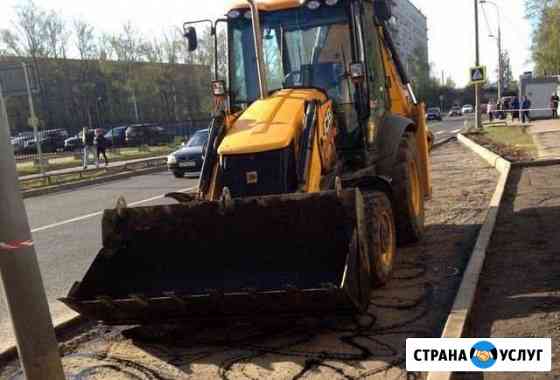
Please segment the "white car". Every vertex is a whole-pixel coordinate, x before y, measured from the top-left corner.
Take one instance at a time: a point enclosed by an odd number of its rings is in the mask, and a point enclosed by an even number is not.
[[[473,113],[474,111],[473,106],[467,104],[462,107],[462,113],[464,114],[469,113]]]

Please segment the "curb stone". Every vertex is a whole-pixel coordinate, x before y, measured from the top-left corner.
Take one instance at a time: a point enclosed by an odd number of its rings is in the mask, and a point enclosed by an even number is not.
[[[60,192],[103,183],[143,175],[157,172],[167,170],[167,166],[163,166],[159,167],[154,167],[146,169],[128,171],[116,174],[104,176],[88,180],[84,180],[66,184],[58,185],[32,190],[21,191],[21,194],[24,199]]]

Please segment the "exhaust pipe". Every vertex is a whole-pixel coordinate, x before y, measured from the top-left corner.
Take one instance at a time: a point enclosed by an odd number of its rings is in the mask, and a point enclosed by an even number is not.
[[[246,0],[250,6],[252,15],[253,32],[254,36],[254,40],[256,55],[258,78],[259,89],[260,95],[260,99],[265,99],[268,95],[268,90],[266,70],[264,63],[262,36],[260,21],[260,16],[258,8],[254,0]]]

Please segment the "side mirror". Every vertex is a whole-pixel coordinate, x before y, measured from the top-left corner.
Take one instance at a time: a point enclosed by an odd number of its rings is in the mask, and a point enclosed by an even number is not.
[[[388,0],[374,0],[374,11],[377,18],[379,20],[383,22],[386,22],[390,20],[392,16],[392,11],[391,6]]]
[[[185,28],[184,33],[184,38],[186,39],[187,49],[190,52],[195,51],[197,48],[197,35],[196,30],[193,26]]]

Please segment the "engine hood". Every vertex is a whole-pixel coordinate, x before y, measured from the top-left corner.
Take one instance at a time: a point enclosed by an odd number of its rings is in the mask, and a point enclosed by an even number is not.
[[[218,150],[219,155],[228,155],[249,154],[282,149],[288,147],[293,140],[298,137],[302,129],[306,101],[317,100],[323,102],[328,99],[321,91],[313,89],[285,89],[277,92],[265,100],[258,100],[251,104],[228,130]]]

